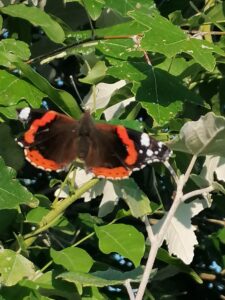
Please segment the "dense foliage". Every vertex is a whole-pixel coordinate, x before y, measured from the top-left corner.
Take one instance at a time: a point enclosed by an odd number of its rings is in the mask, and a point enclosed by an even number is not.
[[[225,91],[224,62],[225,2],[217,0],[138,0],[86,0],[8,1],[0,0],[0,204],[0,266],[1,280],[0,299],[165,299],[225,299],[224,271],[225,261],[224,183],[225,179]],[[46,172],[35,168],[25,161],[23,151],[14,140],[26,130],[17,118],[17,110],[27,106],[35,108],[53,109],[79,119],[84,109],[89,109],[94,119],[145,131],[167,144],[174,152],[168,167],[155,163],[133,174],[130,179],[113,181],[95,178],[84,170],[80,162],[73,165],[69,171],[60,173]]]

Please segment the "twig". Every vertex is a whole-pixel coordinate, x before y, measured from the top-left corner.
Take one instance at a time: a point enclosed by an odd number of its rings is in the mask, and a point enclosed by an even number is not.
[[[123,39],[132,39],[133,37],[133,35],[117,35],[113,36],[92,36],[82,40],[77,41],[71,44],[64,46],[63,46],[52,51],[50,53],[41,55],[27,61],[27,64],[33,64],[48,58],[49,59],[50,57],[59,58],[58,54],[59,55],[62,56],[62,52],[63,53],[67,50],[81,46],[81,45],[97,43],[97,42],[102,40]]]
[[[128,295],[129,295],[129,299],[131,300],[135,300],[134,294],[131,286],[130,281],[131,280],[127,279],[124,284],[125,288],[126,287]]]
[[[212,35],[221,35],[219,36],[225,35],[225,32],[223,31],[207,31],[191,30],[184,30],[186,33],[191,34],[198,34],[202,36],[209,34]]]
[[[205,193],[209,193],[213,191],[215,189],[211,186],[209,186],[209,187],[201,189],[195,190],[186,194],[182,197],[182,201],[185,201],[190,198],[194,197],[198,195],[201,195]]]
[[[199,274],[200,278],[206,281],[211,281],[209,282],[214,281],[215,281],[217,277],[216,276],[215,274],[203,273],[205,272]]]
[[[208,218],[207,217],[206,221],[213,224],[219,225],[225,227],[225,221],[224,220],[220,220]]]
[[[149,220],[147,216],[145,216],[143,217],[143,221],[145,224],[146,229],[148,236],[149,239],[151,243],[152,245],[155,240],[155,236],[152,230],[152,228],[149,222]]]
[[[167,169],[168,169],[174,180],[177,186],[178,182],[178,177],[176,173],[173,168],[169,162],[170,161],[164,161],[164,164]]]
[[[184,178],[184,184],[186,183],[190,175],[194,165],[197,159],[197,155],[193,155],[193,156],[190,163],[189,164],[189,165],[185,173]]]
[[[75,192],[71,197],[66,198],[62,201],[55,203],[54,205],[47,215],[43,217],[39,224],[38,225],[38,229],[24,236],[24,244],[28,247],[35,241],[38,235],[39,234],[54,225],[57,219],[61,217],[65,210],[67,208],[78,199],[88,190],[90,189],[99,182],[99,179],[92,179],[86,183],[77,190]]]

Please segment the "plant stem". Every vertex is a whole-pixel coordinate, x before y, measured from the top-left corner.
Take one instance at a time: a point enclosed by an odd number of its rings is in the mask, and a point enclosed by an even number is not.
[[[134,294],[130,283],[130,280],[129,279],[125,281],[124,286],[126,287],[129,297],[130,300],[135,300]]]
[[[150,226],[149,220],[147,216],[142,217],[145,219],[143,220],[145,224],[146,229],[148,236],[149,239],[151,243],[152,245],[155,240],[155,236],[152,229],[151,224]]]
[[[201,189],[195,190],[188,193],[183,196],[182,199],[183,202],[195,196],[202,195],[202,194],[212,192],[214,190],[213,186],[211,186]]]
[[[93,186],[99,182],[99,179],[96,178],[89,181],[82,186],[77,190],[75,191],[74,195],[54,204],[51,211],[45,216],[43,217],[38,226],[39,228],[36,230],[24,236],[24,242],[27,247],[28,247],[36,240],[37,236],[37,235],[51,227],[62,215],[66,209],[67,208],[78,199],[87,191],[93,187]]]

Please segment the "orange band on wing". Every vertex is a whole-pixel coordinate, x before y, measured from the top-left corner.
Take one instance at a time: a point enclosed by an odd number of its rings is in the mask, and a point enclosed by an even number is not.
[[[137,161],[138,155],[137,151],[136,150],[134,142],[129,137],[127,133],[127,131],[125,127],[121,126],[118,126],[116,127],[117,133],[119,137],[122,141],[122,142],[126,147],[128,154],[125,160],[125,163],[128,165],[133,165]]]
[[[51,160],[46,159],[42,156],[40,152],[36,150],[32,150],[26,149],[24,151],[26,159],[33,165],[38,168],[43,169],[49,171],[56,171],[61,169],[65,166],[63,164],[59,164]]]
[[[43,127],[48,123],[50,122],[56,117],[57,113],[53,111],[48,111],[50,112],[45,113],[42,118],[33,121],[33,122],[30,127],[28,131],[26,131],[24,135],[24,139],[26,143],[31,144],[33,143],[35,139],[35,135],[39,128],[39,127]]]
[[[97,177],[103,177],[111,179],[118,179],[127,178],[130,174],[132,172],[123,167],[110,168],[98,167],[94,167],[93,169],[92,167],[90,171],[94,173]]]

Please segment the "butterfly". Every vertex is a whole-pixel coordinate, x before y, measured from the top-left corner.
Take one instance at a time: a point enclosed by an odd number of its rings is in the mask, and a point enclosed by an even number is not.
[[[114,179],[121,179],[129,177],[132,172],[143,168],[148,164],[155,162],[164,162],[168,160],[172,152],[163,142],[157,141],[146,133],[127,128],[121,125],[116,125],[94,122],[89,112],[85,112],[78,121],[66,115],[51,110],[47,111],[34,109],[27,107],[20,111],[18,117],[20,121],[27,123],[28,127],[27,131],[17,140],[18,144],[24,148],[24,153],[27,160],[36,167],[48,171],[61,171],[70,165],[74,160],[78,159],[83,161],[86,168],[96,176],[101,178]]]

